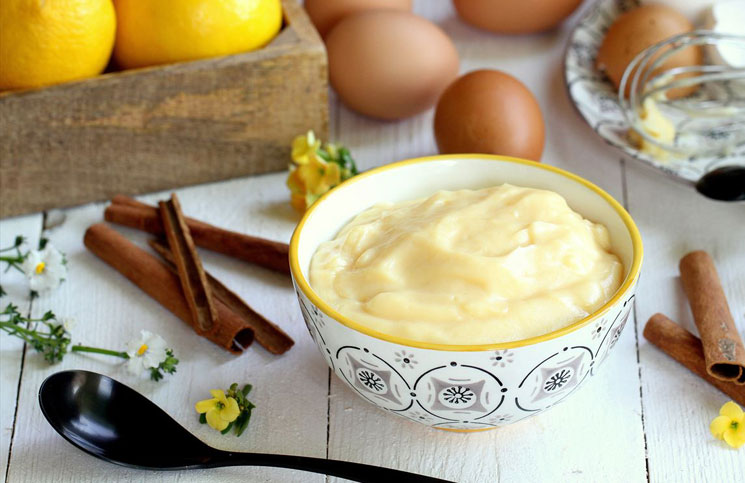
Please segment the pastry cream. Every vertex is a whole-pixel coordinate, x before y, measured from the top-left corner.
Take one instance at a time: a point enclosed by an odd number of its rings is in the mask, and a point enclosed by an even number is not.
[[[572,210],[559,194],[549,191],[505,185],[478,190],[440,191],[425,199],[377,205],[361,213],[343,228],[334,239],[321,244],[312,258],[310,268],[310,285],[324,301],[350,319],[383,333],[424,342],[452,344],[484,344],[519,340],[551,332],[587,316],[608,301],[622,283],[623,265],[611,251],[609,234],[604,226],[590,222]]]

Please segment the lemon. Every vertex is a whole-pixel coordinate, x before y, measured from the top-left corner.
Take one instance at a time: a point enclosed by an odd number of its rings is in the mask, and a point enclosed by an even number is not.
[[[119,65],[124,68],[140,67],[244,52],[264,46],[275,36],[281,27],[282,15],[280,0],[115,0],[118,26],[114,55]]]
[[[100,73],[106,66],[110,56],[115,36],[116,24],[114,9],[111,0],[0,0],[0,89],[36,87],[89,77]]]

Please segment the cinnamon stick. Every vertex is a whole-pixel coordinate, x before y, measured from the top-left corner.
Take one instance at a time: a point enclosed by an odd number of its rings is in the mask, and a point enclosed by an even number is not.
[[[167,238],[181,282],[182,289],[191,313],[195,329],[200,333],[209,331],[216,319],[216,310],[213,303],[212,296],[201,261],[196,251],[189,229],[186,224],[175,192],[169,201],[159,201],[160,212]]]
[[[713,378],[745,385],[745,348],[736,328],[712,258],[704,251],[690,252],[680,260],[679,266],[682,284],[690,305],[697,328],[701,337],[706,364],[706,369]]]
[[[84,244],[92,252],[123,275],[179,318],[194,328],[192,318],[182,291],[179,278],[166,265],[150,254],[133,244],[123,236],[105,224],[95,224],[88,228],[84,237]],[[214,301],[217,314],[217,321],[209,331],[200,334],[209,340],[235,354],[239,354],[250,345],[254,338],[254,332],[242,319],[218,299]]]
[[[645,338],[675,360],[683,365],[697,375],[729,396],[740,405],[745,405],[745,386],[723,381],[710,375],[706,368],[704,352],[701,340],[662,314],[658,313],[650,318],[644,329],[643,334]]]
[[[242,318],[254,331],[256,341],[272,354],[282,354],[291,348],[294,342],[281,328],[266,319],[254,310],[236,294],[207,272],[205,272],[209,284],[214,296]],[[149,244],[160,256],[170,263],[174,263],[173,255],[167,246],[159,240],[150,240]]]
[[[243,260],[279,272],[289,274],[289,248],[287,244],[230,231],[187,217],[186,222],[196,245],[225,255]],[[112,200],[112,204],[107,207],[104,216],[107,221],[144,231],[159,236],[163,236],[164,232],[158,211],[155,207],[143,203],[123,195],[117,195]]]
[[[160,236],[165,235],[163,226],[157,208],[148,206],[143,208],[129,205],[112,204],[107,207],[104,212],[104,219],[110,222]]]

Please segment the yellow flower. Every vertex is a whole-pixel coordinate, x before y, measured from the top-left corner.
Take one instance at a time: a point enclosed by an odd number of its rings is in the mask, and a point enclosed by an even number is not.
[[[292,142],[292,162],[289,167],[289,173],[286,183],[291,193],[290,202],[294,209],[302,213],[321,196],[325,193],[345,180],[350,178],[358,172],[355,163],[347,149],[343,145],[330,143],[322,144],[321,140],[317,139],[313,131],[309,130],[306,134],[298,136]]]
[[[291,168],[287,179],[286,184],[292,194],[301,194],[305,193],[305,184],[304,180],[300,177],[301,171],[297,168]]]
[[[288,176],[286,183],[291,192],[291,204],[297,210],[302,212],[309,206],[319,197],[342,181],[341,170],[338,164],[331,162],[327,162],[315,153],[309,155],[307,162],[291,170]]]
[[[224,391],[220,390],[210,390],[213,398],[197,402],[195,406],[196,411],[201,414],[206,412],[206,422],[213,428],[219,431],[223,430],[240,415],[239,405],[233,397],[226,397]]]
[[[339,165],[333,162],[328,163],[318,156],[313,155],[310,159],[309,163],[298,167],[299,175],[304,182],[306,187],[306,192],[319,196],[325,193],[341,182],[341,171]]]
[[[325,150],[329,155],[332,159],[337,159],[339,156],[339,145],[332,143],[327,143],[325,146]]]
[[[741,408],[735,403],[731,401],[724,404],[720,410],[720,415],[713,420],[710,425],[710,431],[717,439],[722,439],[729,445],[734,448],[738,448],[745,444],[745,414]]]
[[[291,194],[290,205],[297,211],[301,213],[305,211],[309,205],[308,201],[305,195],[299,194]]]
[[[291,156],[294,162],[300,165],[306,164],[312,155],[315,155],[321,144],[321,140],[317,140],[313,131],[311,129],[304,135],[297,136],[292,143],[292,151]]]
[[[304,212],[306,208],[310,205],[306,196],[306,192],[305,183],[301,177],[301,172],[298,167],[294,169],[291,169],[286,182],[287,187],[290,189],[291,195],[291,206],[299,212]]]

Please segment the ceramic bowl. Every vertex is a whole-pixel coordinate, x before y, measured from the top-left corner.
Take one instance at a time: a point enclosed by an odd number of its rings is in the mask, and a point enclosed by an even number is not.
[[[448,155],[414,159],[391,164],[358,175],[327,193],[308,210],[294,232],[290,247],[291,272],[302,313],[310,334],[333,372],[359,396],[389,413],[436,428],[463,431],[483,430],[510,424],[550,408],[574,393],[598,368],[614,346],[627,322],[642,261],[642,241],[633,220],[618,202],[595,185],[573,174],[548,165],[508,157],[481,155]],[[608,228],[614,249],[625,265],[625,278],[617,293],[595,313],[562,329],[537,337],[506,343],[474,345],[453,345],[419,342],[376,332],[340,314],[321,299],[309,285],[308,274],[310,261],[319,244],[334,237],[342,226],[363,210],[381,201],[400,201],[429,196],[438,190],[475,189],[498,185],[503,183],[552,190],[562,195],[573,209],[592,221],[602,223]]]

